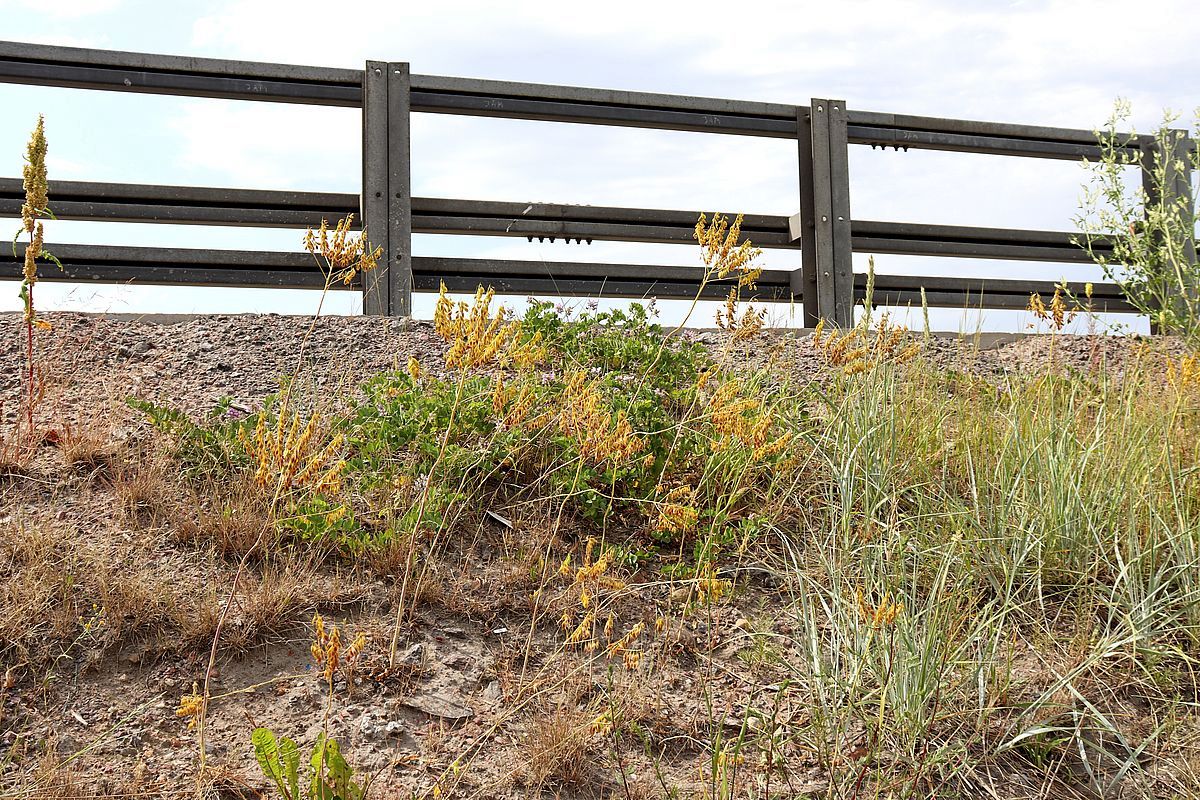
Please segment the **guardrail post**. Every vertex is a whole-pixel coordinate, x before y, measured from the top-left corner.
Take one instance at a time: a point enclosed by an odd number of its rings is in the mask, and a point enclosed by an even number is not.
[[[791,274],[791,294],[802,298],[803,327],[815,327],[821,318],[815,236],[815,203],[812,128],[813,124],[811,108],[799,107],[797,113],[797,131],[799,166],[799,186],[800,204],[799,213],[789,218],[789,230],[792,241],[799,241],[801,252],[801,268]]]
[[[411,316],[413,283],[412,268],[411,160],[410,136],[411,76],[409,63],[390,63],[388,71],[388,169],[389,174],[388,215],[388,239],[391,252],[389,267],[389,314],[393,316]]]
[[[1172,129],[1166,132],[1166,142],[1159,136],[1143,136],[1140,143],[1143,190],[1146,196],[1146,214],[1161,203],[1164,209],[1176,204],[1182,217],[1181,241],[1170,244],[1161,241],[1158,246],[1164,252],[1175,251],[1175,257],[1184,262],[1182,275],[1189,276],[1196,261],[1196,254],[1194,237],[1195,209],[1191,185],[1191,150],[1193,143],[1185,129]],[[1180,315],[1186,314],[1188,304],[1195,308],[1200,299],[1200,286],[1194,285],[1177,286],[1180,295],[1171,299],[1179,306]],[[1163,179],[1160,185],[1156,175],[1158,167],[1162,167]],[[1160,268],[1166,269],[1172,266],[1164,261]]]
[[[376,270],[362,275],[363,313],[367,315],[386,315],[390,314],[391,286],[390,270],[393,263],[393,253],[389,238],[388,216],[390,195],[388,94],[390,85],[388,63],[376,61],[366,61],[362,85],[362,169],[361,222],[367,229],[367,235],[371,245],[382,248],[382,253]]]
[[[813,98],[807,113],[801,109],[798,119],[801,203],[800,217],[792,227],[792,237],[801,241],[802,263],[799,287],[803,293],[805,324],[809,325],[820,319],[844,328],[853,325],[854,294],[852,252],[850,227],[847,124],[844,101]],[[793,291],[798,287],[793,276]]]
[[[377,269],[363,275],[363,314],[371,315],[407,316],[411,314],[412,284],[411,259],[410,71],[408,64],[367,61],[363,81],[362,218],[370,245],[382,248]]]

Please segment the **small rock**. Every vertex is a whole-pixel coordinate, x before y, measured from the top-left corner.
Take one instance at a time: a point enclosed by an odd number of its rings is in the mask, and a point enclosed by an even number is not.
[[[446,666],[459,671],[464,671],[474,664],[474,660],[465,654],[459,653],[450,656],[443,662]]]
[[[399,660],[400,664],[409,667],[418,669],[422,668],[425,660],[426,648],[423,643],[418,642],[410,646],[402,655]]]
[[[483,701],[489,705],[497,705],[503,700],[503,693],[498,681],[493,680],[486,685],[482,691],[481,695]]]
[[[129,353],[136,355],[143,355],[149,351],[152,347],[151,343],[148,340],[142,339],[134,343],[129,349]]]
[[[443,696],[434,694],[422,694],[405,699],[402,704],[406,707],[450,722],[459,722],[470,718],[474,715],[470,709]]]
[[[139,752],[144,742],[144,738],[140,731],[133,731],[121,740],[118,746],[118,751],[126,755],[133,755]],[[214,745],[214,752],[220,755],[220,751]]]
[[[302,686],[290,692],[285,703],[287,707],[294,709],[304,709],[316,707],[320,702],[316,695],[307,688]]]
[[[371,714],[367,713],[362,716],[359,720],[358,727],[361,734],[368,739],[376,739],[386,732],[385,726]]]

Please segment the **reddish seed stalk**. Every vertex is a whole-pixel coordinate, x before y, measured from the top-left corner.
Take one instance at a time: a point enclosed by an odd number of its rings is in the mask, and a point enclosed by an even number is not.
[[[28,386],[28,394],[26,400],[26,409],[28,433],[32,437],[34,431],[33,416],[34,394],[35,389],[34,366],[33,335],[33,286],[31,282],[26,288],[27,295],[26,300],[27,305],[26,312],[27,352]]]

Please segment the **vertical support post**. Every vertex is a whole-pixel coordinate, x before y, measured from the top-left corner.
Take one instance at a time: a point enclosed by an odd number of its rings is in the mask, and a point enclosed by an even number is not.
[[[387,62],[366,61],[362,85],[362,193],[360,199],[361,222],[367,229],[368,240],[372,246],[381,248],[382,252],[376,270],[362,274],[363,313],[367,315],[386,315],[390,313],[391,287],[391,270],[394,260],[389,234],[390,173],[389,164],[389,71]]]
[[[834,289],[833,319],[841,327],[851,327],[854,323],[854,288],[848,155],[849,149],[845,101],[830,99],[828,117],[829,132],[828,140],[830,171],[831,213],[832,266]]]
[[[1160,219],[1174,221],[1178,228],[1178,242],[1156,242],[1161,257],[1158,269],[1177,270],[1175,278],[1165,277],[1173,289],[1165,301],[1176,306],[1175,312],[1182,318],[1190,316],[1189,309],[1196,310],[1200,299],[1200,288],[1191,281],[1196,263],[1195,234],[1195,207],[1191,184],[1191,150],[1194,145],[1185,129],[1170,129],[1158,135],[1145,135],[1140,139],[1142,183],[1146,199],[1146,217],[1150,216],[1153,209],[1157,208]],[[1152,319],[1152,332],[1159,333],[1158,326]],[[1162,236],[1161,230],[1154,233]]]
[[[410,135],[411,76],[409,63],[390,63],[388,67],[388,203],[387,232],[390,260],[388,266],[388,314],[392,316],[411,316],[413,284],[412,265],[411,162]]]
[[[848,144],[845,105],[843,101],[813,98],[807,115],[801,112],[798,123],[801,193],[801,212],[799,216],[799,231],[802,254],[801,287],[804,291],[806,326],[811,318],[819,318],[843,328],[853,325],[854,293],[849,201]]]
[[[803,327],[815,327],[821,318],[820,312],[818,270],[815,237],[815,203],[813,145],[812,128],[813,124],[811,108],[800,107],[797,112],[797,131],[799,166],[799,183],[800,205],[799,214],[790,219],[790,233],[792,240],[800,242],[801,256],[801,268],[791,274],[791,293],[802,297]]]
[[[817,290],[817,304],[820,317],[828,324],[839,324],[835,314],[835,284],[833,278],[832,196],[831,189],[829,126],[828,122],[830,102],[826,99],[813,98],[811,102],[810,132],[813,167],[812,193],[814,198],[813,235],[814,268]]]

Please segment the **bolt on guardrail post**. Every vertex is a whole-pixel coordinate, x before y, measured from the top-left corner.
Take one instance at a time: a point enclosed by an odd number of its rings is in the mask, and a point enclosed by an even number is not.
[[[801,204],[800,213],[792,226],[792,236],[801,242],[802,264],[799,286],[793,276],[793,290],[802,289],[805,325],[813,325],[819,318],[843,328],[853,324],[854,293],[849,201],[848,143],[845,101],[813,98],[809,110],[801,109],[798,120]]]
[[[1172,129],[1166,132],[1166,142],[1159,136],[1144,136],[1140,139],[1142,183],[1146,198],[1146,213],[1148,217],[1151,208],[1160,204],[1166,209],[1175,204],[1182,215],[1181,241],[1171,244],[1160,242],[1158,246],[1162,251],[1174,250],[1176,258],[1183,262],[1183,276],[1191,275],[1196,261],[1194,234],[1194,201],[1191,184],[1191,152],[1194,144],[1184,129]],[[1188,304],[1195,308],[1200,301],[1200,286],[1185,283],[1178,286],[1179,296],[1173,298],[1181,315],[1185,315]],[[1161,166],[1164,180],[1159,184],[1157,172]],[[1164,263],[1160,267],[1169,268],[1170,264]]]
[[[382,249],[377,269],[363,275],[363,313],[370,315],[407,316],[411,314],[412,283],[411,254],[410,76],[409,64],[367,61],[363,81],[362,219],[370,245]]]

